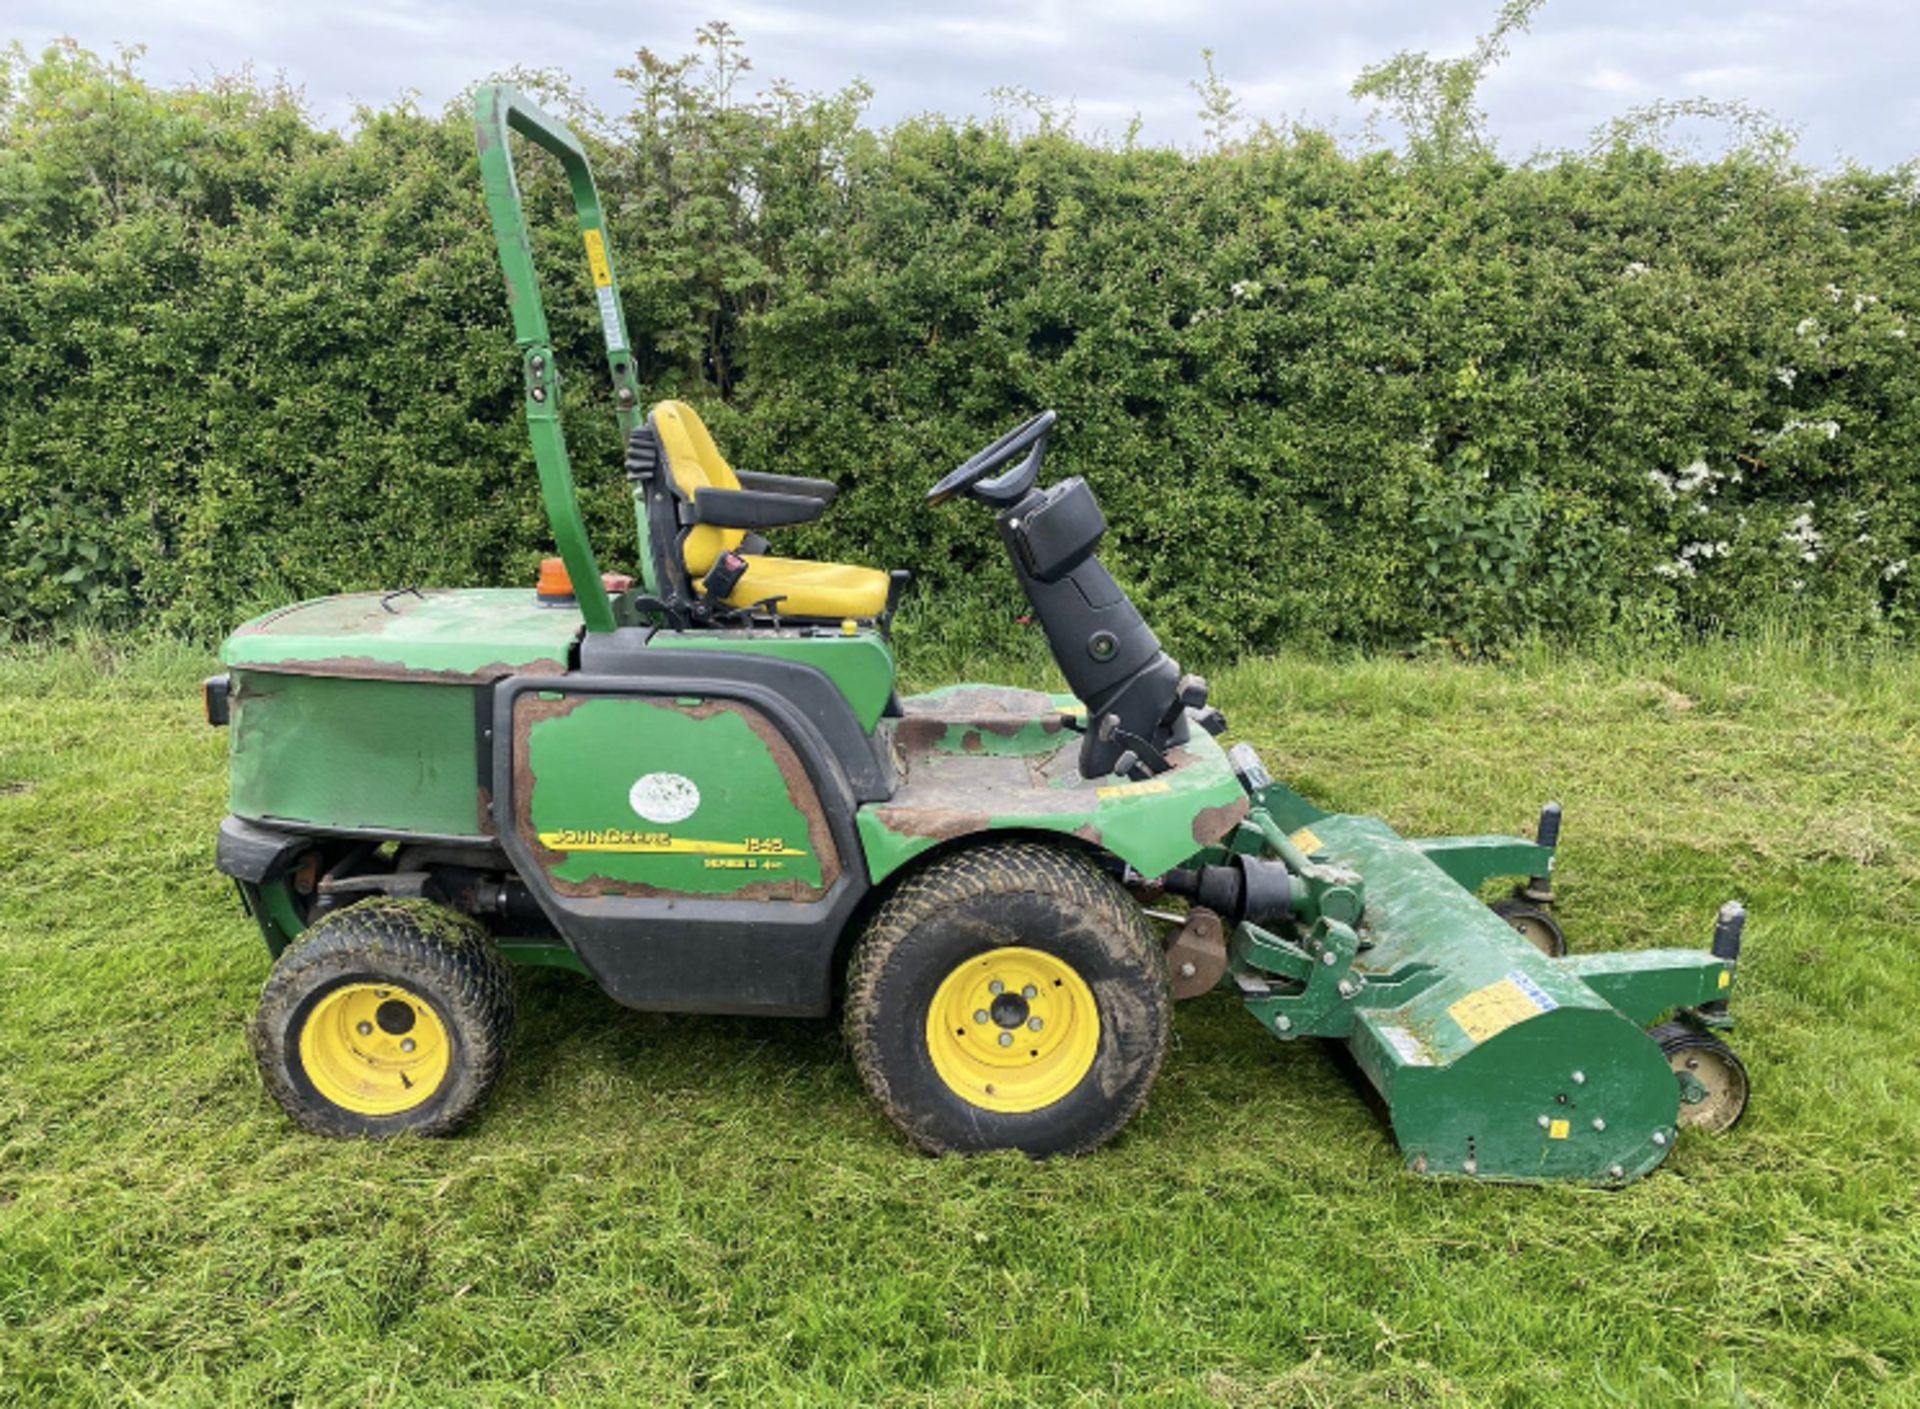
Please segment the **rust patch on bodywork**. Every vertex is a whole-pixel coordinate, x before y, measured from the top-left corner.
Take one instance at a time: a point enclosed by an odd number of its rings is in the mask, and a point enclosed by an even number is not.
[[[1231,803],[1205,808],[1195,815],[1192,825],[1192,833],[1196,842],[1202,846],[1211,846],[1226,836],[1246,818],[1250,811],[1250,800],[1243,797]]]
[[[440,670],[411,668],[396,662],[376,660],[370,657],[354,656],[305,661],[291,660],[257,663],[249,662],[234,668],[252,672],[408,683],[428,683],[466,685],[494,682],[516,674],[554,675],[563,674],[566,668],[563,662],[542,659],[519,663],[501,661],[484,664],[468,670]]]
[[[775,724],[753,707],[720,700],[705,700],[696,705],[682,705],[663,697],[582,694],[551,700],[528,694],[514,701],[512,770],[515,825],[555,892],[580,899],[612,895],[634,898],[691,899],[718,901],[814,901],[824,896],[841,875],[842,862],[822,805],[801,758]],[[536,779],[530,764],[530,736],[536,725],[563,717],[585,704],[608,699],[638,703],[704,720],[723,713],[736,714],[767,750],[794,807],[804,820],[809,844],[821,868],[818,887],[796,877],[754,882],[718,893],[676,890],[619,878],[597,877],[588,881],[566,881],[554,873],[571,856],[551,849],[541,842],[530,812]]]
[[[946,841],[984,830],[989,826],[989,818],[986,813],[964,811],[950,808],[882,807],[874,810],[874,817],[889,830],[903,836]]]

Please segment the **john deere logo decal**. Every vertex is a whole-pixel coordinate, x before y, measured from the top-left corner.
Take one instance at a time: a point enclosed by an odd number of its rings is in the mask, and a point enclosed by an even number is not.
[[[698,810],[701,798],[698,788],[689,778],[675,773],[657,772],[642,776],[632,786],[629,793],[630,805],[635,813],[644,820],[660,825],[669,825],[686,820]]]

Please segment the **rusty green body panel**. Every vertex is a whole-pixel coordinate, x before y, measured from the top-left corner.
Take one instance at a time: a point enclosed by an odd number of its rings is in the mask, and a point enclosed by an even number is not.
[[[1061,833],[1106,851],[1148,876],[1184,863],[1231,831],[1247,813],[1248,799],[1217,743],[1201,730],[1173,754],[1173,768],[1147,781],[1084,780],[1077,769],[1080,734],[1067,726],[1081,714],[1073,697],[970,684],[907,699],[895,735],[901,778],[891,800],[861,807],[857,820],[870,878],[877,882],[938,845],[978,833],[1011,830]]]
[[[687,649],[767,656],[804,663],[826,674],[850,704],[863,729],[871,733],[884,712],[894,690],[895,664],[891,647],[881,634],[869,627],[847,634],[839,632],[823,633],[809,629],[732,629],[724,631],[657,631],[649,639],[649,649]]]
[[[289,822],[326,830],[470,837],[486,831],[475,737],[474,688],[456,685],[234,669],[232,676],[230,745],[230,809],[239,817],[268,822]]]
[[[382,593],[356,593],[311,600],[269,613],[238,628],[226,641],[220,655],[229,667],[354,678],[418,679],[435,677],[456,683],[493,679],[514,672],[557,674],[564,671],[582,623],[576,607],[541,605],[531,591],[512,589],[429,589]]]
[[[763,898],[802,901],[817,898],[838,872],[838,860],[820,814],[817,796],[793,752],[766,717],[746,706],[652,697],[561,698],[524,700],[515,727],[516,764],[522,756],[529,787],[524,825],[555,887],[570,895],[618,894],[728,896],[751,890]]]

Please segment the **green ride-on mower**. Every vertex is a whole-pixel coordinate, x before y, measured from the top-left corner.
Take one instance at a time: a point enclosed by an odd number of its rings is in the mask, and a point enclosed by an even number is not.
[[[1654,1169],[1685,1126],[1728,1129],[1746,1104],[1747,1075],[1722,1038],[1744,916],[1724,908],[1710,949],[1569,955],[1549,906],[1560,810],[1549,804],[1535,835],[1404,839],[1376,818],[1326,814],[1272,778],[1247,743],[1226,750],[1204,680],[1182,673],[1097,556],[1106,521],[1084,480],[1039,483],[1055,415],[1039,414],[937,480],[926,497],[985,506],[1071,694],[963,684],[901,699],[888,630],[907,574],[773,556],[761,535],[827,512],[832,484],[730,467],[690,406],[668,401],[643,414],[603,214],[579,141],[508,86],[492,86],[476,100],[481,167],[522,359],[522,396],[557,553],[534,590],[406,589],[303,601],[236,630],[206,691],[209,718],[231,727],[231,806],[217,849],[275,959],[252,1033],[265,1084],[300,1126],[329,1135],[443,1134],[474,1112],[502,1071],[513,1017],[509,962],[572,969],[632,1008],[694,1013],[826,1015],[840,1005],[855,1062],[875,1100],[926,1151],[1086,1152],[1112,1137],[1140,1110],[1165,1058],[1172,1002],[1223,988],[1277,1038],[1339,1041],[1380,1098],[1409,1168],[1429,1175],[1621,1184]],[[509,149],[513,131],[558,157],[569,180],[599,311],[638,525],[637,582],[604,574],[585,533],[559,417],[560,384]],[[1491,907],[1477,897],[1504,876],[1518,888]]]

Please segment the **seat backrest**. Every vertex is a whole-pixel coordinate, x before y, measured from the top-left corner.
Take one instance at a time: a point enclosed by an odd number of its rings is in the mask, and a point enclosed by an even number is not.
[[[650,418],[678,490],[690,502],[699,488],[738,490],[740,483],[693,407],[681,401],[662,401],[653,407]],[[746,536],[744,530],[698,525],[688,530],[681,546],[687,572],[697,576],[706,573],[722,553],[737,550]]]

